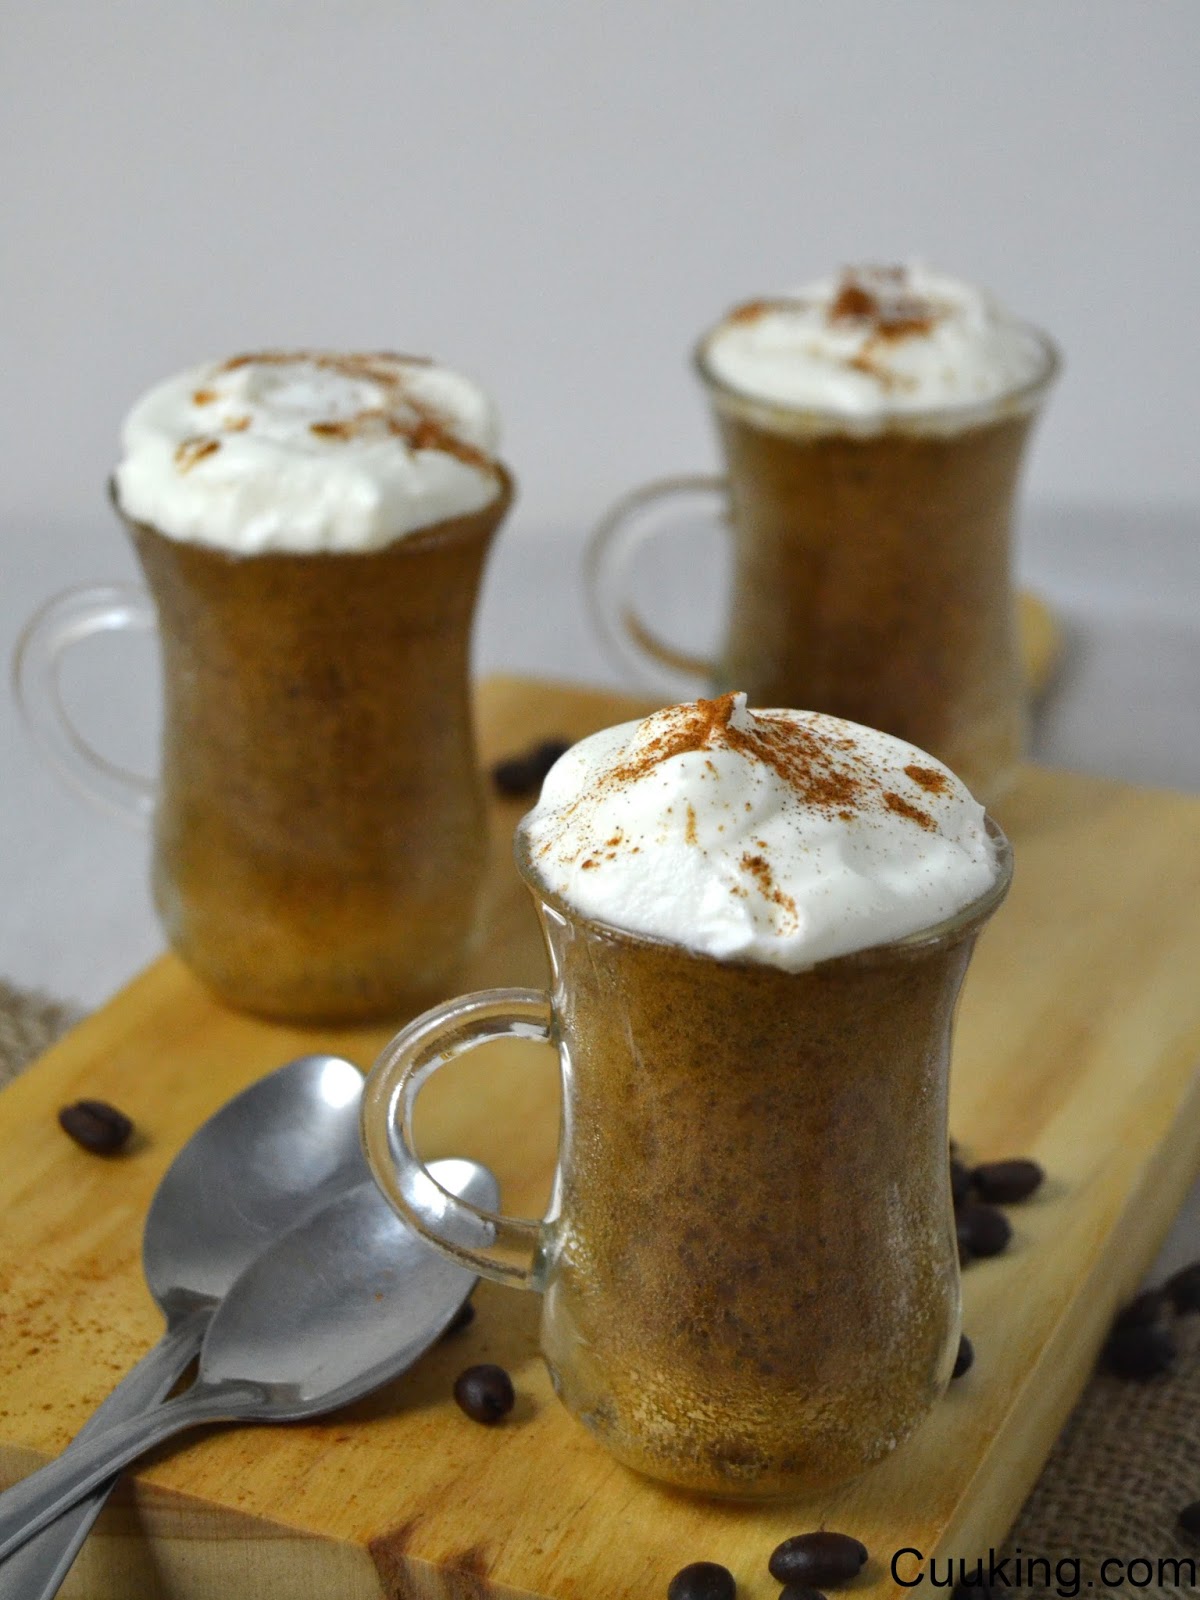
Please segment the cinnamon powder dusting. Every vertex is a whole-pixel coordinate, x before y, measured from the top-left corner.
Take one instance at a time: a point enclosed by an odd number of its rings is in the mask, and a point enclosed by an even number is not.
[[[742,869],[754,879],[762,895],[785,911],[794,919],[796,915],[796,906],[793,898],[782,891],[776,884],[769,864],[763,855],[752,855],[746,851],[741,858]]]
[[[886,390],[913,386],[913,379],[896,374],[881,358],[882,348],[905,338],[929,334],[943,313],[934,303],[911,291],[904,267],[870,267],[843,270],[836,294],[826,314],[830,324],[852,323],[865,328],[863,346],[845,362],[850,368],[863,373]]]
[[[362,353],[342,353],[322,351],[268,349],[240,354],[226,360],[218,370],[232,372],[249,365],[274,366],[288,365],[303,361],[324,370],[331,370],[353,379],[373,381],[388,386],[400,385],[404,379],[396,369],[397,364],[431,366],[431,358],[390,352]]]
[[[303,362],[356,381],[372,382],[384,389],[387,399],[383,405],[367,408],[351,416],[334,420],[317,420],[309,425],[314,436],[333,443],[377,434],[400,438],[413,450],[435,450],[453,457],[468,466],[495,475],[498,464],[487,454],[456,435],[450,419],[412,393],[402,366],[432,366],[431,358],[387,352],[367,353],[265,350],[237,355],[224,362],[218,370],[229,373],[249,365],[282,366]],[[198,405],[216,397],[212,390],[200,390],[192,397]]]
[[[660,764],[680,754],[705,752],[718,744],[769,766],[805,805],[824,809],[853,808],[863,789],[858,778],[832,762],[826,743],[809,729],[790,720],[784,722],[758,717],[749,730],[732,724],[736,695],[732,692],[712,700],[699,700],[688,708],[682,721],[653,738],[631,759],[617,765],[609,776],[609,781],[619,785],[643,778]]]
[[[382,433],[402,439],[414,450],[436,450],[452,456],[466,464],[484,471],[493,472],[496,464],[484,452],[457,437],[446,422],[408,396],[406,403],[415,414],[411,417],[403,417],[379,407],[369,408],[341,420],[312,422],[308,427],[315,436],[332,441],[343,441]]]
[[[838,293],[829,310],[830,320],[861,319],[872,318],[878,311],[878,300],[859,283],[850,278],[843,278]]]
[[[180,442],[175,451],[175,460],[181,472],[187,472],[200,462],[220,449],[220,440],[198,436],[193,436]]]
[[[749,301],[737,306],[730,311],[724,320],[728,325],[736,325],[756,321],[772,308],[772,302],[762,298]]]
[[[927,792],[936,795],[942,795],[948,791],[949,785],[946,774],[935,769],[913,764],[909,764],[903,769],[906,775]]]
[[[889,811],[908,819],[927,831],[935,831],[936,825],[933,818],[893,791],[885,791],[882,797],[885,805]]]
[[[685,840],[690,845],[697,845],[698,841],[695,810],[689,801],[686,807],[686,821]]]
[[[769,767],[806,809],[816,809],[845,823],[883,808],[931,832],[938,827],[932,815],[893,790],[883,790],[879,774],[863,756],[853,736],[828,739],[800,720],[756,714],[747,728],[732,721],[738,696],[734,692],[679,708],[665,728],[605,774],[603,787],[621,787],[646,778],[661,764],[683,754],[699,754],[721,747]],[[949,781],[941,771],[913,763],[904,769],[907,776],[932,796],[948,793]],[[686,842],[697,843],[695,810],[687,803]]]

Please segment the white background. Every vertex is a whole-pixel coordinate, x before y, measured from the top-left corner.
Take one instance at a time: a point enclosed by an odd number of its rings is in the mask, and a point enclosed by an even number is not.
[[[922,256],[983,283],[1060,339],[1068,361],[1029,463],[1022,568],[1055,603],[1073,644],[1065,675],[1037,733],[1040,753],[1088,769],[1200,789],[1200,455],[1196,441],[1200,7],[1187,0],[975,0],[668,0],[341,0],[12,0],[0,5],[0,325],[3,329],[0,652],[40,597],[69,583],[133,573],[102,492],[123,411],[149,381],[203,356],[270,344],[384,347],[434,352],[480,377],[500,399],[522,498],[499,549],[483,609],[479,663],[605,677],[580,601],[578,563],[583,533],[609,498],[643,477],[714,460],[708,422],[686,359],[693,338],[733,300],[781,288],[850,259]],[[160,946],[144,886],[145,842],[74,799],[37,765],[6,702],[0,710],[0,973],[95,1004]],[[74,672],[72,696],[94,742],[129,760],[153,761],[152,655],[105,643]],[[665,605],[685,633],[714,598],[698,557]]]
[[[707,428],[683,357],[697,333],[733,300],[784,286],[849,259],[922,256],[981,281],[1060,338],[1070,365],[1039,455],[1033,489],[1043,498],[1148,504],[1200,503],[1200,455],[1194,444],[1200,120],[1200,14],[1191,0],[822,0],[168,0],[11,0],[0,8],[0,160],[4,161],[5,503],[42,519],[95,518],[121,413],[148,382],[199,357],[272,342],[429,350],[478,374],[501,398],[524,491],[520,524],[575,526],[628,481],[707,452]]]

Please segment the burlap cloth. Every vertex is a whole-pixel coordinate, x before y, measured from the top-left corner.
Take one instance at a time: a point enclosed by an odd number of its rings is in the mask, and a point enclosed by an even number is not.
[[[1200,1590],[1173,1578],[1173,1568],[1160,1580],[1159,1563],[1164,1558],[1193,1558],[1200,1567],[1200,1543],[1189,1542],[1175,1526],[1179,1509],[1200,1497],[1200,1313],[1174,1319],[1181,1356],[1171,1376],[1146,1383],[1126,1382],[1099,1372],[1092,1380],[1054,1448],[999,1558],[1007,1557],[1008,1587],[998,1583],[991,1591],[1058,1600],[1071,1593],[1196,1595]],[[0,980],[0,1084],[6,1083],[78,1019],[72,1008],[41,995],[20,991]],[[1015,1565],[1017,1551],[1023,1562],[1036,1555],[1050,1561],[1051,1584],[1029,1583]],[[1102,1563],[1114,1558],[1121,1563],[1122,1582],[1103,1582]],[[1074,1589],[1073,1568],[1059,1563],[1079,1562],[1078,1590]],[[912,1576],[911,1563],[904,1564],[901,1576]],[[1146,1561],[1152,1570],[1150,1582],[1144,1580]],[[961,1552],[973,1559],[988,1552]],[[928,1578],[921,1587],[927,1594],[932,1586]]]
[[[80,1014],[75,1008],[40,994],[18,989],[0,978],[0,1087],[7,1083],[76,1021]]]

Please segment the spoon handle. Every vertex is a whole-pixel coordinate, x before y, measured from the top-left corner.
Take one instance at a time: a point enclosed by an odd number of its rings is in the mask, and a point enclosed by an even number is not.
[[[18,1547],[137,1457],[180,1432],[203,1423],[232,1420],[244,1412],[252,1415],[262,1393],[258,1385],[231,1382],[208,1386],[198,1379],[191,1389],[173,1399],[76,1443],[68,1451],[0,1495],[0,1559]]]
[[[169,1327],[156,1345],[138,1362],[94,1412],[63,1454],[71,1454],[80,1444],[126,1418],[139,1414],[160,1403],[199,1350],[212,1310],[203,1307]],[[12,1596],[24,1600],[53,1600],[116,1481],[112,1479],[68,1511],[0,1563],[0,1600]]]

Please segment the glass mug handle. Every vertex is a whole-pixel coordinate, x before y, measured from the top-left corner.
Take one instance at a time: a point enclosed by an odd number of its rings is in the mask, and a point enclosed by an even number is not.
[[[12,663],[12,686],[18,708],[37,748],[51,767],[68,783],[100,807],[135,825],[146,826],[154,811],[156,792],[153,781],[107,760],[82,737],[68,717],[61,691],[61,662],[68,649],[95,634],[118,630],[151,631],[157,624],[151,595],[137,585],[112,584],[66,590],[45,603],[28,622],[17,640]]]
[[[413,1132],[415,1102],[426,1081],[450,1060],[488,1042],[507,1036],[548,1043],[552,1041],[550,997],[535,989],[509,988],[482,991],[441,1004],[416,1018],[387,1044],[367,1078],[361,1112],[362,1141],[370,1169],[379,1187],[398,1214],[440,1251],[484,1276],[515,1287],[537,1289],[535,1268],[545,1232],[544,1221],[509,1217],[480,1209],[440,1186],[416,1153]]]
[[[660,534],[667,522],[660,514],[667,503],[687,497],[716,498],[721,502],[717,520],[722,527],[728,527],[728,483],[721,476],[694,474],[661,479],[635,489],[612,506],[590,536],[585,557],[586,586],[594,622],[605,650],[616,665],[649,686],[672,696],[707,692],[715,675],[715,665],[709,658],[688,653],[661,640],[643,620],[633,603],[632,567],[638,551]]]

